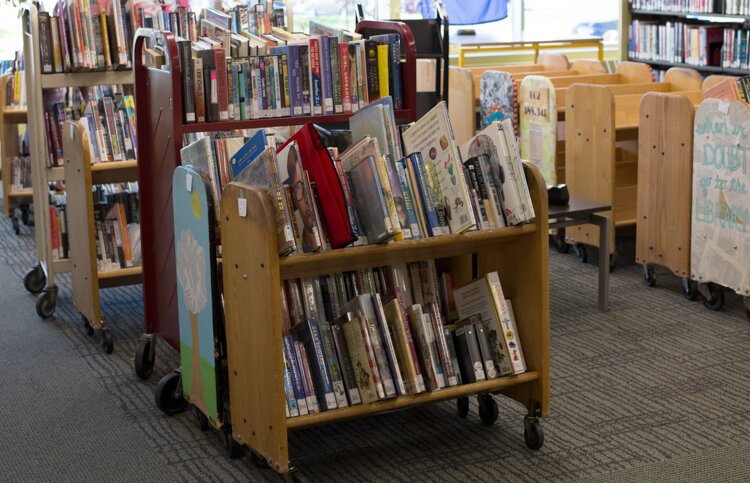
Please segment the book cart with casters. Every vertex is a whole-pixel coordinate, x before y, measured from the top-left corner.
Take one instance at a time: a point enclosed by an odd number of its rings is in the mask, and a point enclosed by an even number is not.
[[[697,283],[705,306],[713,310],[720,310],[724,303],[724,286],[744,298],[746,313],[750,319],[750,235],[748,229],[748,213],[750,209],[750,172],[747,165],[746,154],[750,146],[750,109],[741,102],[707,99],[700,104],[695,111],[693,152],[691,248],[690,263],[690,278]]]
[[[636,262],[643,265],[645,283],[652,288],[656,285],[655,265],[667,268],[677,276],[682,278],[684,294],[689,300],[695,300],[698,294],[696,286],[690,279],[690,237],[692,210],[693,130],[694,111],[693,103],[684,96],[665,93],[648,93],[643,98],[640,105],[638,164],[636,255]]]
[[[68,122],[64,123],[63,138],[64,165],[68,206],[71,212],[68,223],[68,233],[72,266],[71,273],[74,305],[82,317],[84,328],[90,336],[100,331],[102,348],[109,354],[113,349],[113,340],[111,332],[102,319],[99,293],[99,289],[141,283],[142,270],[140,266],[98,272],[97,259],[97,246],[92,189],[93,185],[100,184],[133,181],[137,179],[137,161],[106,162],[91,164],[86,135],[79,123]]]
[[[56,306],[58,290],[54,280],[57,273],[71,272],[73,265],[72,259],[57,259],[52,255],[50,220],[49,183],[55,181],[65,181],[65,167],[47,167],[48,154],[47,149],[43,93],[45,89],[123,84],[132,84],[132,72],[128,70],[46,74],[42,74],[40,52],[38,13],[34,4],[24,5],[22,20],[28,106],[28,126],[29,132],[36,242],[38,263],[28,271],[24,278],[24,286],[29,292],[37,294],[36,309],[38,315],[43,318],[52,317]],[[78,213],[71,213],[74,217]]]
[[[636,220],[638,165],[637,152],[639,113],[641,99],[648,89],[640,93],[618,94],[619,86],[574,84],[566,91],[565,160],[565,178],[571,195],[611,205],[614,209],[606,215],[613,218],[609,248],[611,270],[615,268],[615,241],[614,234],[617,228],[636,225]],[[696,104],[702,100],[701,84],[703,79],[696,71],[674,68],[667,73],[664,83],[669,85],[667,92],[678,93],[687,97]],[[578,261],[585,262],[588,258],[586,245],[598,247],[597,227],[579,226],[566,231],[566,242],[573,244]]]
[[[20,153],[19,136],[18,126],[27,123],[27,111],[25,107],[14,107],[6,105],[6,99],[7,85],[13,73],[0,76],[0,157],[2,161],[2,186],[4,215],[10,218],[16,235],[20,234],[20,222],[29,225],[29,208],[33,194],[31,191],[11,191],[12,163],[12,158]],[[20,221],[17,212],[21,214]]]
[[[528,406],[528,413],[524,420],[526,445],[538,450],[544,442],[539,417],[550,415],[549,354],[549,293],[546,185],[538,169],[527,163],[525,169],[536,217],[535,221],[527,225],[379,245],[353,247],[313,254],[297,254],[279,259],[274,216],[270,199],[260,192],[241,184],[231,183],[223,191],[221,207],[221,234],[224,266],[223,278],[232,436],[238,443],[248,446],[280,474],[290,471],[288,436],[289,431],[457,398],[459,415],[467,415],[468,396],[479,395],[481,420],[490,424],[497,418],[497,407],[490,394],[504,394]],[[528,369],[525,373],[413,395],[404,396],[292,418],[285,415],[280,288],[282,280],[433,258],[439,270],[451,271],[457,287],[494,270],[499,273],[505,295],[512,299]],[[247,210],[240,213],[239,206],[246,205]]]
[[[154,367],[154,334],[158,334],[176,350],[179,345],[172,203],[172,173],[179,164],[184,134],[270,127],[302,125],[307,122],[322,124],[340,124],[348,122],[349,114],[271,118],[250,120],[235,120],[201,123],[184,123],[183,117],[181,73],[176,42],[172,33],[139,28],[134,39],[135,99],[138,114],[137,133],[138,150],[142,160],[139,166],[139,191],[141,202],[141,237],[143,249],[144,301],[145,331],[138,343],[135,362],[137,375],[145,379],[151,371],[140,371],[141,367]],[[416,66],[414,40],[410,30],[404,23],[396,22],[363,20],[357,26],[358,33],[368,29],[398,33],[401,37],[401,46],[405,59],[401,66],[404,89],[404,109],[395,110],[395,119],[409,122],[416,121]],[[142,57],[146,42],[163,45],[168,69],[146,66]]]

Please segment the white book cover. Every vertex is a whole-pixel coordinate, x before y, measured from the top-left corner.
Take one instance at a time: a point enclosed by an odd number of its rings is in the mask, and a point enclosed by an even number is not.
[[[528,186],[524,172],[523,166],[511,119],[508,118],[502,121],[503,130],[511,158],[513,170],[515,175],[516,183],[522,205],[521,206],[525,217],[524,221],[528,222],[535,218],[535,214]]]
[[[470,198],[466,186],[460,155],[455,143],[454,137],[451,127],[445,102],[442,101],[421,118],[402,135],[406,153],[421,152],[425,164],[432,164],[436,169],[441,196],[446,203],[446,215],[448,215],[451,233],[456,234],[461,233],[475,226],[475,220]]]
[[[521,345],[517,330],[514,323],[512,323],[511,315],[507,304],[497,272],[486,273],[485,278],[492,294],[495,308],[501,327],[501,333],[514,375],[526,372],[526,366],[521,349]]]

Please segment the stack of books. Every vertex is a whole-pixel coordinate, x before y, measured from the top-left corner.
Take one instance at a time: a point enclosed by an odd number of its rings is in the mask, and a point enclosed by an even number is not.
[[[131,182],[111,185],[96,185],[94,191],[94,204],[95,238],[98,272],[140,266],[141,260],[138,187],[137,183]]]
[[[32,192],[31,161],[29,155],[22,155],[20,156],[13,156],[11,159],[10,170],[10,193]]]
[[[15,109],[22,110],[26,109],[27,101],[27,96],[25,79],[24,62],[22,53],[17,52],[14,60],[9,61],[3,61],[3,65],[7,62],[7,65],[0,66],[0,72],[8,75],[8,79],[6,84],[5,101],[5,109],[10,110]]]
[[[510,301],[505,299],[497,273],[493,272],[461,288],[453,290],[450,273],[437,274],[434,261],[424,261],[285,281],[282,290],[282,339],[285,368],[284,378],[287,416],[294,417],[401,396],[418,394],[524,372],[527,370]]]
[[[181,149],[182,164],[192,165],[206,176],[215,199],[220,200],[222,187],[233,179],[264,191],[274,200],[280,255],[335,249],[350,245],[385,243],[518,225],[533,220],[534,212],[510,120],[494,123],[458,149],[455,144],[445,104],[441,103],[414,124],[397,128],[394,122],[391,98],[385,98],[350,117],[353,145],[325,148],[318,132],[312,124],[306,124],[281,146],[268,145],[268,136],[261,130],[243,146],[237,147],[237,139],[222,140],[225,147],[217,147],[217,140],[202,138]]]
[[[78,96],[74,103],[58,102],[52,104],[50,109],[45,111],[48,151],[48,167],[63,166],[62,129],[64,121],[78,121],[85,130],[92,162],[121,161],[136,159],[136,122],[133,96],[124,94],[122,86],[95,86],[97,87],[76,89]]]
[[[130,47],[133,37],[131,20],[121,0],[59,0],[51,13],[40,9],[38,16],[39,44],[41,65],[43,74],[84,71],[128,69],[132,67]]]

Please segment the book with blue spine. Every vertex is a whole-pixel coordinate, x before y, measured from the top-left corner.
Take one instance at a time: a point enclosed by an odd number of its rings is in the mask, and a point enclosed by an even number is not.
[[[422,236],[416,211],[415,210],[416,207],[413,198],[413,194],[407,178],[407,174],[405,170],[404,160],[400,160],[395,163],[396,170],[403,197],[404,204],[406,211],[408,223],[410,227],[412,239],[420,239]]]
[[[292,331],[299,339],[305,345],[308,356],[308,363],[314,383],[319,404],[322,410],[330,410],[338,408],[334,392],[330,373],[326,359],[319,326],[316,318],[308,318],[307,320],[293,327]]]
[[[295,417],[300,415],[295,393],[294,392],[293,384],[291,378],[291,369],[289,360],[284,353],[284,383],[285,395],[287,403],[287,417]]]
[[[410,172],[414,174],[416,184],[418,188],[420,200],[423,208],[425,219],[430,236],[436,236],[444,234],[443,228],[439,221],[436,209],[433,201],[430,195],[427,180],[427,175],[421,153],[415,152],[405,158],[412,168]]]
[[[321,53],[321,44],[320,37],[310,37],[309,42],[310,86],[311,90],[311,103],[313,115],[322,115],[324,112],[324,98],[322,82]]]
[[[267,148],[266,137],[265,129],[259,129],[240,149],[230,160],[230,166],[232,177],[232,179],[236,179],[239,174],[257,157]]]
[[[308,409],[302,377],[295,352],[294,343],[291,336],[283,336],[283,349],[285,361],[288,361],[291,371],[291,379],[295,397],[300,415],[308,415]]]

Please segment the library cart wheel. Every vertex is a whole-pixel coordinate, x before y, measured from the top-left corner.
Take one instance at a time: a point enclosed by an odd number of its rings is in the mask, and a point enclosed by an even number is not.
[[[565,254],[570,251],[571,246],[566,242],[564,232],[562,232],[557,234],[553,235],[553,242],[558,253]]]
[[[488,425],[493,425],[498,418],[499,412],[497,404],[491,394],[480,394],[478,397],[480,418],[483,424]]]
[[[609,255],[609,271],[610,273],[614,272],[617,266],[617,253],[615,252]]]
[[[29,292],[34,294],[41,292],[44,287],[46,283],[46,277],[42,269],[41,265],[37,264],[25,274],[23,282],[24,284],[24,288]]]
[[[650,287],[656,287],[656,277],[654,267],[649,265],[643,265],[644,277],[646,284]]]
[[[52,292],[46,290],[39,294],[36,301],[36,311],[39,317],[45,319],[50,317],[54,314],[56,302],[56,299]]]
[[[261,469],[265,469],[269,468],[269,465],[267,460],[262,456],[256,452],[251,450],[250,453],[252,462],[253,462],[255,466]]]
[[[83,327],[86,334],[90,336],[91,336],[95,333],[94,329],[87,318],[83,315],[81,315],[83,323]]]
[[[588,259],[588,254],[585,245],[581,244],[575,244],[574,249],[577,261],[581,263],[586,263]]]
[[[184,398],[182,389],[181,376],[180,371],[174,371],[166,375],[160,380],[155,389],[155,401],[157,408],[168,415],[174,415],[180,413],[186,408],[188,403]]]
[[[709,282],[708,287],[711,295],[710,299],[703,297],[703,304],[708,308],[712,310],[716,311],[720,310],[723,306],[725,300],[723,291],[720,286]]]
[[[231,428],[224,427],[223,432],[227,457],[230,459],[237,459],[240,455],[241,445],[234,440],[232,433]]]
[[[458,416],[462,418],[466,418],[469,412],[469,397],[461,397],[456,400],[457,404],[457,412]]]
[[[194,409],[199,426],[200,430],[204,431],[208,430],[210,426],[208,418],[201,410],[196,407]]]
[[[697,284],[686,277],[683,277],[682,282],[683,290],[683,294],[687,300],[693,301],[697,299],[699,292],[697,286]]]
[[[20,235],[20,225],[19,221],[17,217],[13,216],[11,219],[12,224],[14,232],[16,235]]]
[[[134,360],[135,373],[141,380],[147,380],[151,375],[153,371],[155,361],[154,352],[152,349],[152,342],[151,338],[141,338],[137,345]]]
[[[102,335],[101,346],[105,353],[110,354],[113,352],[113,337],[110,329],[106,327],[102,329],[101,334]]]
[[[544,435],[540,420],[528,419],[525,421],[524,434],[525,443],[530,450],[539,450],[543,446],[544,440]]]

